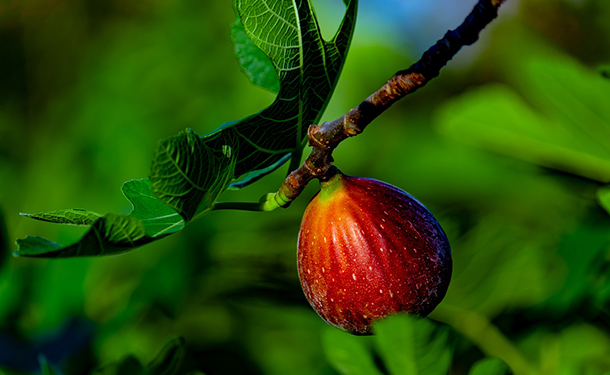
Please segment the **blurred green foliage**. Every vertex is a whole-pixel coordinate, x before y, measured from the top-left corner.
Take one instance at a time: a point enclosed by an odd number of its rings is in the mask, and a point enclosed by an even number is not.
[[[324,336],[325,351],[329,360],[340,373],[349,374],[378,374],[389,373],[395,375],[436,374],[440,375],[448,373],[451,361],[452,351],[448,344],[448,327],[439,326],[429,320],[403,315],[397,315],[375,323],[375,336],[367,338],[358,337],[333,329],[328,329]],[[382,365],[377,364],[374,357],[375,350]]]
[[[83,206],[100,213],[130,211],[119,189],[123,181],[148,176],[156,142],[189,127],[203,135],[225,122],[253,114],[273,102],[274,94],[252,85],[240,71],[229,36],[235,16],[229,2],[148,0],[128,3],[116,0],[5,0],[0,3],[0,201],[2,215],[0,235],[0,367],[15,373],[41,373],[39,354],[63,374],[83,374],[121,362],[130,355],[142,364],[151,363],[168,341],[184,336],[186,344],[178,373],[235,374],[334,374],[344,372],[332,340],[349,342],[344,356],[356,373],[369,366],[380,373],[395,373],[391,364],[409,360],[399,348],[389,361],[383,339],[346,336],[328,327],[308,305],[301,292],[296,271],[296,239],[301,216],[316,187],[313,183],[289,209],[265,213],[234,211],[212,212],[190,225],[185,231],[125,255],[91,259],[48,260],[13,258],[13,240],[33,233],[70,244],[83,235],[83,229],[49,225],[22,217],[17,214]],[[455,272],[446,298],[425,323],[440,324],[450,332],[451,374],[466,374],[506,363],[515,373],[596,375],[610,373],[610,220],[607,214],[610,118],[608,114],[610,46],[610,3],[605,0],[509,0],[476,45],[461,52],[433,82],[388,110],[361,135],[342,143],[333,156],[344,173],[382,179],[415,195],[437,216],[452,244]],[[422,51],[399,47],[406,36],[384,32],[361,12],[344,72],[323,120],[336,119],[383,84],[396,71],[408,67]],[[284,167],[240,192],[226,191],[222,200],[253,201],[279,187],[286,172]],[[321,14],[333,8],[322,1],[314,2]],[[500,358],[496,364],[481,363],[487,356]],[[422,30],[439,39],[443,32]],[[321,26],[333,27],[331,18]]]

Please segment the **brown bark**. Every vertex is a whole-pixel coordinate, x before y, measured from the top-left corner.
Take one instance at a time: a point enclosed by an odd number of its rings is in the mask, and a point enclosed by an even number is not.
[[[348,138],[359,134],[378,116],[390,107],[393,103],[414,92],[440,73],[440,71],[464,45],[469,45],[477,42],[479,33],[497,16],[498,7],[506,0],[480,0],[460,26],[454,30],[447,32],[444,37],[422,55],[421,59],[406,70],[396,73],[387,83],[357,106],[339,118],[331,122],[325,122],[321,125],[310,125],[308,132],[309,144],[312,148],[312,152],[301,166],[289,174],[283,184],[275,195],[276,202],[283,207],[287,207],[303,190],[309,181],[315,178],[323,181],[331,169],[333,162],[332,153],[339,143]]]

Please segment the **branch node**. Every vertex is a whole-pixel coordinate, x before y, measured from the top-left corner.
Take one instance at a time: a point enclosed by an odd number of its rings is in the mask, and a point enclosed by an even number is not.
[[[354,108],[341,117],[331,122],[325,122],[320,125],[309,125],[307,132],[309,145],[313,148],[309,156],[301,166],[289,174],[274,198],[280,206],[285,207],[302,192],[308,182],[315,178],[321,181],[328,179],[336,169],[333,165],[332,151],[345,139],[360,134],[376,118],[394,103],[409,94],[413,93],[439,74],[441,70],[463,46],[475,43],[484,27],[497,17],[498,7],[506,0],[478,0],[477,4],[461,25],[453,31],[448,31],[442,39],[424,53],[420,59],[409,68],[398,72],[382,87]]]
[[[308,170],[312,176],[318,176],[322,174],[323,170],[327,170],[331,166],[325,167],[316,166],[311,160],[307,159],[306,159],[303,165],[304,165],[307,170],[308,168]]]
[[[308,129],[308,140],[309,146],[313,147],[317,147],[326,150],[331,150],[332,148],[330,144],[329,140],[325,139],[324,134],[320,130],[320,126],[316,125],[310,125]]]
[[[344,134],[348,137],[352,137],[362,133],[363,129],[358,126],[357,121],[356,121],[350,116],[344,116],[343,119],[343,130]]]

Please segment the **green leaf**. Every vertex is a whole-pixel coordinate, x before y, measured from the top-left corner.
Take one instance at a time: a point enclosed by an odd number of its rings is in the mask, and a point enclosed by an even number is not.
[[[373,340],[375,350],[381,357],[383,364],[392,375],[446,375],[449,370],[452,358],[452,348],[448,343],[449,331],[447,327],[437,325],[430,320],[405,314],[398,314],[376,322],[374,326],[374,337],[364,337],[354,336],[334,329],[327,332],[324,337],[324,345],[325,353],[334,368],[344,374],[381,374],[375,363],[369,340]]]
[[[205,212],[212,208],[214,202],[227,187],[233,177],[233,173],[237,156],[230,144],[235,144],[232,133],[228,132],[219,132],[212,136],[208,137],[207,142],[216,142],[217,148],[208,147],[205,142],[189,129],[176,136],[165,140],[159,144],[153,164],[150,178],[152,191],[159,199],[179,213],[188,222],[198,213]]]
[[[18,250],[14,255],[19,256],[42,257],[63,257],[108,255],[121,253],[150,242],[156,239],[162,238],[181,229],[185,225],[180,215],[162,202],[153,195],[150,188],[150,183],[148,179],[126,181],[121,190],[132,205],[132,210],[129,216],[123,215],[109,214],[99,218],[91,224],[91,227],[77,243],[67,246],[63,246],[43,238],[28,236],[24,239],[17,240]],[[35,214],[39,216],[59,218],[63,216],[50,213],[45,214]],[[75,210],[55,211],[56,212],[71,212]]]
[[[235,190],[240,189],[254,182],[255,182],[274,171],[282,165],[288,160],[292,158],[292,154],[287,154],[287,155],[271,166],[267,168],[252,172],[248,174],[241,179],[230,184],[228,189],[233,189]]]
[[[485,358],[476,362],[471,369],[467,375],[505,375],[509,373],[510,369],[501,359],[497,358]]]
[[[555,285],[553,294],[547,301],[537,306],[558,314],[565,313],[583,301],[595,306],[606,306],[610,300],[607,278],[610,266],[610,218],[607,213],[594,206],[589,211],[582,221],[569,232],[562,237],[556,248],[556,254],[562,258],[566,268],[562,285]],[[603,201],[607,200],[609,192],[607,187],[598,189],[598,194],[604,196]]]
[[[53,242],[41,237],[31,236],[26,236],[26,239],[19,239],[16,241],[19,247],[18,251],[14,252],[14,256],[28,256],[28,254],[41,254],[60,250],[64,247],[59,244]]]
[[[342,374],[359,375],[382,375],[381,371],[376,366],[372,354],[366,343],[370,338],[354,336],[333,328],[327,330],[323,337],[324,352],[328,360],[335,369]]]
[[[220,131],[234,131],[238,136],[237,141],[238,159],[235,172],[236,177],[271,166],[288,154],[303,147],[307,138],[307,127],[318,122],[332,95],[345,60],[355,25],[357,1],[353,0],[348,3],[344,18],[333,40],[329,42],[323,40],[313,9],[308,1],[297,2],[286,0],[270,2],[263,0],[236,0],[236,9],[247,36],[267,55],[279,77],[280,89],[277,97],[273,104],[259,113],[236,122],[223,125]]]
[[[184,225],[182,218],[176,211],[155,197],[151,190],[150,179],[128,180],[123,186],[122,190],[124,195],[132,204],[132,210],[129,215],[141,221],[146,231],[147,235],[153,238],[161,237],[175,232],[181,229]]]
[[[147,374],[154,375],[175,375],[177,372],[184,356],[184,352],[185,342],[184,338],[177,338],[167,343],[156,358],[146,366]]]
[[[42,257],[61,257],[118,254],[179,231],[186,223],[210,210],[219,196],[233,182],[234,189],[244,187],[276,169],[293,155],[300,155],[306,139],[308,125],[318,122],[329,101],[344,63],[355,25],[357,0],[349,0],[343,21],[332,41],[322,40],[313,9],[308,1],[295,2],[283,0],[267,4],[264,0],[236,1],[236,7],[240,23],[249,40],[266,55],[279,79],[280,86],[277,98],[268,108],[241,120],[224,124],[215,131],[202,137],[189,130],[161,142],[155,154],[150,179],[127,181],[122,190],[134,207],[129,216],[109,214],[92,221],[94,213],[88,213],[75,222],[92,227],[76,244],[63,246],[43,238],[30,236],[17,240],[19,248],[15,255]],[[259,54],[254,65],[243,64],[245,69],[266,87],[274,87],[265,69],[260,70],[260,62],[265,60]],[[32,215],[33,218],[67,224],[68,216],[83,212],[73,209]],[[237,48],[242,48],[247,43],[238,25],[236,32]]]
[[[505,86],[486,86],[463,95],[445,107],[439,120],[441,130],[447,135],[465,142],[538,165],[570,173],[603,182],[610,182],[610,86],[610,82],[564,56],[539,56],[525,58],[516,69],[514,82],[522,87],[524,97],[519,96],[516,91]]]
[[[258,113],[237,121],[224,124],[215,131],[202,137],[198,142],[195,133],[189,130],[161,143],[156,153],[151,176],[152,190],[160,199],[180,213],[186,222],[210,209],[216,199],[229,185],[226,181],[239,181],[233,188],[244,187],[276,169],[293,154],[299,154],[306,142],[308,125],[317,123],[329,101],[344,63],[355,25],[357,0],[348,2],[346,13],[339,29],[332,41],[328,42],[322,39],[313,8],[308,1],[295,2],[286,0],[272,2],[268,4],[266,0],[243,1],[236,0],[239,26],[234,26],[234,36],[238,41],[237,48],[247,48],[243,33],[267,58],[254,57],[256,63],[242,67],[266,87],[271,87],[268,69],[259,70],[262,61],[270,61],[280,83],[278,95],[272,104]],[[230,149],[232,165],[220,159]]]
[[[452,356],[452,350],[448,343],[449,330],[445,327],[437,325],[430,320],[405,314],[391,316],[375,324],[374,328],[376,343],[384,363],[393,375],[446,375],[450,367]]]
[[[108,214],[96,221],[82,238],[76,243],[65,247],[39,237],[28,237],[18,240],[19,249],[15,255],[19,256],[40,257],[71,257],[108,255],[121,253],[145,244],[153,240],[146,233],[144,226],[141,221],[126,215]]]
[[[43,213],[32,214],[22,213],[19,214],[33,219],[55,223],[79,226],[90,226],[98,219],[104,215],[98,213],[81,209],[70,209],[66,210],[60,210]]]
[[[232,27],[231,34],[231,39],[234,45],[235,53],[244,73],[253,83],[269,90],[278,93],[280,86],[278,76],[272,63],[262,50],[255,45],[248,37],[238,17]]]

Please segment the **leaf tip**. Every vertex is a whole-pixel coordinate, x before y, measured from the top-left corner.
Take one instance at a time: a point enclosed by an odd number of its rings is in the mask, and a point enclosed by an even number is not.
[[[19,249],[12,254],[15,256],[22,257],[35,256],[39,256],[42,254],[47,253],[58,250],[64,246],[53,242],[41,237],[31,236],[26,236],[25,238],[16,240],[16,243]]]

